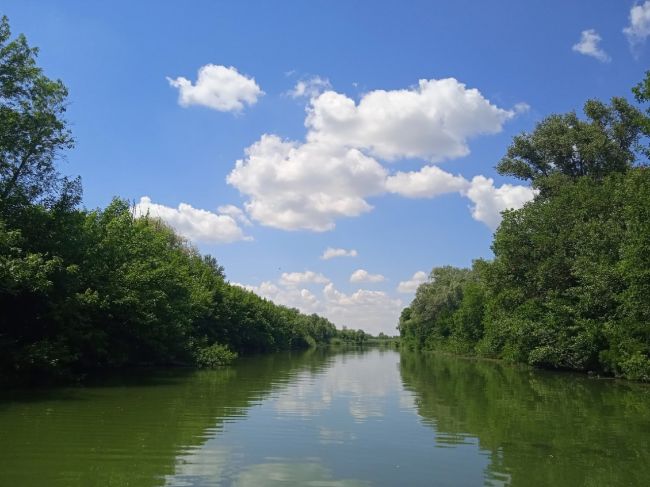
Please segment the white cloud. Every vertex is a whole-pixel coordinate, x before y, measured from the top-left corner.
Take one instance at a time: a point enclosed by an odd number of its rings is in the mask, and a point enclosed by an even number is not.
[[[455,176],[434,166],[425,166],[418,171],[406,173],[399,172],[387,178],[387,189],[394,193],[411,198],[428,198],[451,192],[458,192],[471,200],[473,204],[471,211],[473,218],[484,223],[493,230],[497,228],[501,220],[501,212],[506,209],[517,209],[522,207],[525,202],[532,200],[536,192],[530,187],[519,185],[504,184],[500,187],[495,187],[493,179],[482,176],[475,176],[470,182],[460,175]]]
[[[624,34],[626,35],[630,44],[633,48],[645,42],[646,38],[650,35],[650,0],[646,0],[643,4],[633,6],[630,11],[629,18],[630,23],[629,26],[623,29]]]
[[[377,90],[365,94],[357,104],[350,97],[328,90],[312,100],[305,123],[309,130],[307,140],[313,142],[324,142],[331,146],[351,147],[368,150],[375,156],[388,160],[411,157],[421,158],[434,162],[468,155],[467,139],[483,134],[492,134],[500,132],[504,123],[515,115],[515,111],[502,109],[492,104],[476,89],[469,89],[454,78],[421,80],[415,88],[387,91]]]
[[[197,80],[195,84],[183,77],[173,79],[168,77],[167,79],[171,86],[179,89],[179,105],[186,107],[192,105],[199,105],[223,112],[239,112],[244,108],[244,104],[253,105],[264,93],[254,80],[239,73],[236,68],[209,64],[199,68]]]
[[[371,274],[367,271],[363,269],[358,269],[352,273],[349,280],[353,283],[366,282],[374,283],[381,282],[385,281],[386,278],[380,274]]]
[[[295,286],[300,284],[313,283],[322,283],[320,284],[331,282],[327,277],[320,273],[316,273],[312,271],[306,271],[304,272],[299,272],[283,273],[280,278],[280,283],[286,286]]]
[[[230,216],[239,222],[247,226],[253,225],[252,224],[242,209],[234,205],[224,205],[217,208],[219,213]]]
[[[530,111],[530,105],[524,102],[518,102],[520,103],[516,103],[512,110],[518,115],[526,113]]]
[[[599,44],[602,39],[600,35],[593,29],[590,29],[582,31],[580,41],[572,46],[572,50],[581,54],[593,57],[602,62],[610,62],[611,58],[604,50],[599,47]]]
[[[477,89],[470,89],[453,78],[439,80],[422,80],[412,89],[390,91],[378,90],[365,94],[358,103],[344,95],[328,90],[310,100],[305,123],[308,129],[305,142],[283,140],[276,135],[266,134],[246,149],[244,158],[237,161],[226,181],[247,198],[243,208],[252,219],[264,225],[287,230],[327,231],[334,228],[336,220],[343,217],[355,217],[373,210],[368,198],[389,192],[412,198],[431,197],[455,191],[465,195],[472,184],[461,176],[448,173],[435,166],[426,166],[416,171],[391,174],[375,157],[387,160],[417,156],[433,162],[462,156],[469,152],[467,141],[476,135],[500,132],[505,121],[530,108],[522,102],[509,111],[491,104]],[[301,86],[297,92],[307,93],[307,85]]]
[[[387,178],[386,187],[390,192],[399,194],[406,197],[413,198],[429,198],[447,193],[462,191],[468,188],[469,182],[463,177],[459,175],[455,176],[435,166],[425,166],[418,171],[408,172],[399,172]]]
[[[323,313],[322,303],[318,299],[311,291],[305,288],[296,287],[292,284],[279,286],[270,281],[263,281],[259,286],[247,285],[234,282],[230,284],[239,286],[255,293],[260,296],[270,300],[277,304],[299,309],[301,311],[308,314],[315,313]]]
[[[364,199],[368,196],[382,193],[386,171],[378,162],[355,149],[334,148],[318,143],[301,144],[282,140],[274,135],[263,135],[260,140],[246,149],[246,158],[238,161],[226,181],[250,198],[245,205],[246,210],[253,219],[265,225],[287,230],[306,229],[317,231],[332,230],[336,218],[357,216],[371,210],[372,206]]]
[[[399,282],[397,289],[398,292],[407,294],[415,292],[420,284],[426,282],[428,275],[423,271],[416,271],[413,275],[409,280]]]
[[[339,326],[346,326],[353,329],[363,329],[373,334],[383,332],[391,335],[395,335],[395,330],[403,304],[401,300],[393,298],[384,292],[360,289],[351,294],[345,294],[337,290],[331,282],[325,286],[323,293],[325,300],[325,315]]]
[[[498,188],[494,186],[493,179],[478,175],[474,177],[468,190],[464,193],[474,204],[471,210],[473,218],[486,224],[492,229],[496,229],[501,221],[501,212],[507,209],[519,209],[528,201],[532,200],[536,193],[532,188],[518,185],[504,184]]]
[[[152,202],[148,196],[143,196],[134,208],[134,216],[144,216],[148,215],[155,218],[159,218],[176,230],[181,235],[192,241],[210,243],[228,243],[243,240],[252,240],[252,238],[244,235],[243,231],[232,216],[224,214],[217,214],[204,210],[195,208],[185,203],[180,203],[177,209],[158,204]]]
[[[363,289],[359,289],[353,293],[347,294],[338,291],[332,282],[327,282],[323,288],[321,293],[313,292],[301,286],[305,284],[323,283],[324,276],[313,273],[306,277],[305,273],[295,273],[285,274],[275,283],[271,281],[265,281],[256,286],[237,283],[231,283],[251,291],[278,304],[296,308],[305,313],[316,313],[329,319],[339,327],[346,326],[353,329],[363,329],[373,334],[381,332],[394,335],[398,320],[403,304],[401,300],[392,297],[384,292]]]
[[[328,79],[315,76],[308,79],[298,81],[294,87],[289,93],[290,96],[294,98],[303,98],[301,97],[313,98],[318,96],[323,92],[332,88],[331,84]]]
[[[320,258],[323,260],[327,260],[338,257],[356,257],[358,254],[354,248],[349,250],[341,248],[336,248],[328,247]]]

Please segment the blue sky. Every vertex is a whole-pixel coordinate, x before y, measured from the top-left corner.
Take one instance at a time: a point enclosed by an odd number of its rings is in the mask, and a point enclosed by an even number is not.
[[[435,265],[469,266],[475,257],[490,257],[490,242],[502,208],[522,205],[533,193],[520,182],[500,177],[493,169],[515,134],[529,130],[546,115],[580,109],[586,99],[628,95],[647,69],[650,4],[607,0],[561,1],[246,2],[40,2],[23,0],[2,2],[14,33],[25,32],[30,43],[41,48],[39,63],[50,77],[62,78],[70,90],[69,120],[78,143],[62,166],[63,172],[82,175],[86,208],[104,207],[116,195],[141,204],[139,210],[159,215],[225,266],[227,277],[281,303],[324,314],[341,326],[393,333],[399,310],[411,300],[413,287]],[[356,255],[321,258],[327,248],[354,250]]]

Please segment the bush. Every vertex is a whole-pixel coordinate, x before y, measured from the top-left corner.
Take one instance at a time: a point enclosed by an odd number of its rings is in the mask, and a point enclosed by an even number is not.
[[[196,353],[195,358],[196,365],[201,368],[215,368],[219,366],[227,365],[237,358],[237,353],[230,350],[227,346],[216,343],[213,345],[199,349]]]

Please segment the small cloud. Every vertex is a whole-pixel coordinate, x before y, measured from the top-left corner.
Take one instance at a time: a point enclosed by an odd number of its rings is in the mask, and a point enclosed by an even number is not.
[[[454,175],[443,170],[436,166],[425,166],[417,171],[407,172],[399,172],[387,178],[386,183],[386,187],[390,192],[409,198],[430,198],[444,194],[461,191],[469,187],[469,183],[465,178],[460,175]]]
[[[248,77],[239,73],[236,68],[209,64],[199,68],[197,80],[195,84],[182,76],[174,79],[167,77],[168,82],[171,86],[179,89],[179,96],[178,101],[181,106],[199,105],[223,112],[240,112],[246,104],[250,106],[255,104],[260,96],[264,94],[253,78]]]
[[[416,291],[420,284],[426,282],[427,278],[427,274],[423,271],[416,271],[410,279],[405,281],[401,281],[398,285],[397,290],[398,292],[408,294],[416,292]]]
[[[280,278],[279,282],[285,286],[296,286],[300,284],[315,283],[325,284],[331,282],[327,277],[320,273],[316,273],[312,271],[306,271],[304,272],[299,272],[283,273]]]
[[[234,205],[224,205],[218,207],[218,212],[222,214],[228,215],[232,217],[239,222],[247,226],[251,226],[252,224],[251,222],[245,214],[243,210],[238,207]]]
[[[599,47],[599,44],[602,39],[600,35],[593,29],[590,29],[582,31],[580,41],[572,46],[572,50],[581,54],[592,57],[604,63],[610,62],[611,58],[604,50]]]
[[[626,35],[632,49],[634,49],[645,42],[646,38],[650,35],[650,0],[646,0],[642,5],[635,5],[631,8],[629,16],[629,26],[623,29],[624,34]]]
[[[471,182],[469,188],[461,193],[473,202],[473,207],[471,209],[472,217],[476,220],[484,223],[493,230],[499,226],[502,217],[501,213],[507,209],[518,209],[524,206],[525,203],[533,199],[537,191],[530,187],[519,185],[506,184],[496,187],[492,178],[487,178],[484,176],[480,175],[474,177]]]
[[[233,217],[226,214],[218,214],[205,210],[195,208],[185,203],[180,203],[177,209],[154,203],[148,196],[143,196],[134,208],[134,216],[139,217],[148,216],[162,220],[177,231],[181,235],[192,241],[210,243],[229,243],[242,240],[252,240],[252,237],[246,236]]]
[[[520,102],[514,105],[514,112],[519,115],[522,114],[526,113],[530,111],[530,105],[524,102]]]
[[[298,81],[292,90],[289,91],[289,95],[294,98],[314,98],[318,96],[323,92],[331,89],[332,86],[328,79],[315,76],[308,79]]]
[[[327,260],[338,257],[356,257],[358,254],[356,250],[354,249],[347,250],[342,248],[336,248],[328,247],[320,258],[323,260]]]
[[[381,282],[385,281],[386,279],[383,275],[379,274],[371,274],[367,271],[363,269],[358,269],[352,273],[349,280],[353,283],[366,282],[374,283]]]

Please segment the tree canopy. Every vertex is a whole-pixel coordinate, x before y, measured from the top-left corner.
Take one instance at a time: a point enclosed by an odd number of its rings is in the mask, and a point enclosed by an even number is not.
[[[57,158],[61,156],[63,151],[73,147],[74,141],[65,119],[67,89],[61,81],[48,79],[36,63],[38,49],[29,46],[23,34],[12,40],[7,16],[0,19],[0,125],[2,129],[0,133],[0,214],[7,217],[10,207],[39,203],[49,206],[63,204],[69,207],[77,204],[80,196],[80,182],[60,176],[55,164]]]
[[[191,364],[213,366],[228,362],[237,353],[302,348],[329,341],[337,330],[329,320],[275,304],[227,282],[224,271],[215,258],[201,254],[159,219],[135,216],[128,202],[116,198],[107,208],[89,211],[79,208],[81,189],[79,180],[61,177],[56,163],[74,143],[65,116],[67,90],[61,81],[48,79],[36,64],[37,48],[30,47],[22,34],[12,40],[6,16],[0,23],[0,220],[0,339],[0,377],[54,375],[97,368],[145,364]]]
[[[614,98],[609,105],[593,100],[585,104],[585,120],[573,113],[549,116],[538,124],[532,133],[516,136],[497,168],[500,173],[526,180],[541,191],[536,198],[518,210],[504,212],[502,221],[493,238],[493,261],[476,261],[472,269],[434,268],[428,282],[420,286],[412,303],[402,312],[399,327],[404,343],[412,347],[434,349],[499,358],[546,367],[592,371],[650,382],[650,309],[647,298],[650,293],[650,172],[647,167],[647,147],[645,143],[650,120],[641,110],[622,98]],[[633,90],[638,102],[650,101],[650,74]]]
[[[597,100],[588,100],[584,106],[585,119],[581,118],[574,112],[550,116],[539,122],[532,133],[525,133],[515,136],[505,155],[496,166],[499,173],[528,181],[535,187],[544,191],[548,189],[550,181],[559,176],[573,180],[582,177],[590,177],[599,180],[611,173],[624,172],[634,166],[642,150],[641,138],[649,133],[645,125],[643,113],[624,98],[614,97],[609,105]]]

